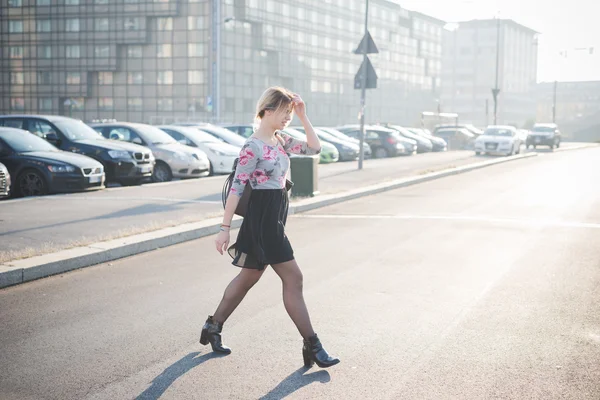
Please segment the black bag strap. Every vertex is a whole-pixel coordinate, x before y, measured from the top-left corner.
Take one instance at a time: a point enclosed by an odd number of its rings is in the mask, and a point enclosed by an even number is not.
[[[233,168],[232,172],[228,175],[224,183],[222,191],[222,200],[223,208],[225,208],[226,202],[227,199],[232,186],[233,186],[233,182],[235,175],[235,173],[239,159],[240,158],[236,158],[234,161]]]

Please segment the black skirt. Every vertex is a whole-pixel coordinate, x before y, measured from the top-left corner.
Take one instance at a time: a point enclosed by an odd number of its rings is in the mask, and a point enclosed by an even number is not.
[[[283,263],[294,259],[293,250],[285,233],[285,226],[287,218],[289,203],[288,194],[285,189],[253,189],[248,204],[248,208],[237,237],[236,243],[229,248],[228,252],[233,259],[232,264],[239,267],[262,270],[268,265]]]

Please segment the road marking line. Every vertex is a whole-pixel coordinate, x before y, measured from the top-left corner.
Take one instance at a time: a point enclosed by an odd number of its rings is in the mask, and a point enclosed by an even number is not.
[[[382,219],[405,220],[441,220],[479,222],[502,223],[506,223],[537,226],[539,227],[550,226],[576,228],[583,228],[600,229],[600,223],[589,223],[574,221],[567,221],[547,219],[531,219],[509,218],[503,218],[483,216],[442,215],[354,215],[342,214],[338,215],[332,214],[325,215],[321,214],[297,214],[292,217],[294,218],[325,219]]]
[[[83,200],[87,201],[91,200],[102,201],[120,201],[124,200],[131,201],[158,201],[174,203],[183,203],[206,204],[222,204],[222,202],[218,201],[181,199],[171,198],[149,197],[128,197],[124,196],[116,197],[105,197],[101,196],[95,197],[80,196],[68,197],[63,197],[49,196],[43,199],[54,200]]]

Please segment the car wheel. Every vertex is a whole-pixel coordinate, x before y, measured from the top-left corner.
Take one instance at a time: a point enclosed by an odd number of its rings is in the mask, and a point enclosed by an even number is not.
[[[375,158],[384,158],[388,157],[388,153],[385,148],[380,147],[375,150]]]
[[[560,141],[559,141],[556,146],[558,148],[560,148]]]
[[[170,168],[166,163],[160,161],[156,163],[152,176],[152,182],[166,182],[171,181],[173,177],[172,172]]]
[[[212,162],[209,162],[209,176],[213,176],[214,175],[214,171]]]
[[[533,145],[533,149],[536,150],[536,145]]]
[[[22,172],[17,179],[16,191],[19,196],[27,197],[30,196],[39,196],[44,195],[48,193],[48,186],[45,179],[42,174],[37,171],[30,169]]]

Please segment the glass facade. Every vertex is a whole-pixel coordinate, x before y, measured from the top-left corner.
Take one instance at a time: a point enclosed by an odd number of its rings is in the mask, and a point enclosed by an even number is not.
[[[265,88],[272,85],[285,86],[303,95],[314,123],[330,125],[357,122],[360,92],[354,88],[354,79],[363,57],[354,53],[364,33],[364,0],[307,0],[300,2],[289,0],[96,0],[83,3],[78,0],[50,0],[51,7],[36,7],[36,2],[11,0],[0,5],[0,46],[4,54],[0,61],[0,113],[19,111],[67,114],[86,120],[112,118],[123,121],[159,123],[188,120],[245,123],[252,122],[256,101]],[[401,8],[397,3],[383,0],[371,0],[369,27],[380,54],[369,55],[378,75],[378,88],[367,91],[367,121],[417,124],[421,111],[433,110],[440,95],[443,21]],[[70,110],[64,105],[68,100],[77,105]],[[19,79],[14,73],[23,73],[23,84]]]

